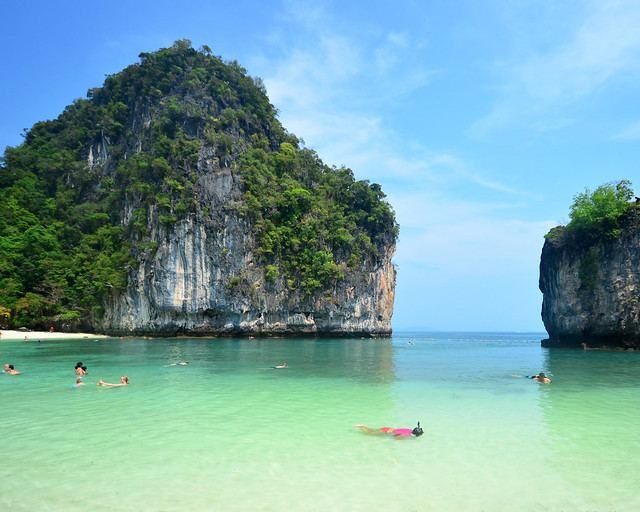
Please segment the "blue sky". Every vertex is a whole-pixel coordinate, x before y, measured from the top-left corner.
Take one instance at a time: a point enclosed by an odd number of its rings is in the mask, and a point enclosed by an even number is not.
[[[170,1],[53,1],[3,2],[1,13],[0,149],[20,144],[22,131],[40,120],[57,118],[64,107],[138,59],[138,54],[169,46],[177,39],[190,38],[195,48],[205,44],[226,60],[237,60],[252,76],[262,77],[284,126],[317,152],[326,164],[352,167],[357,178],[380,183],[396,213],[402,230],[394,259],[398,272],[393,329],[544,331],[540,316],[542,296],[538,289],[539,259],[546,231],[566,221],[574,195],[607,182],[630,179],[636,187],[640,139],[640,4],[636,0],[562,0],[550,2],[506,0],[431,2],[405,1]]]

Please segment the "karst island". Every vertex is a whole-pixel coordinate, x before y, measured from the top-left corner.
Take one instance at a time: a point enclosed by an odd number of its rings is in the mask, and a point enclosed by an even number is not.
[[[217,336],[250,335],[384,336],[391,334],[396,272],[392,261],[399,229],[394,214],[379,184],[355,179],[351,168],[330,166],[281,125],[260,78],[253,78],[235,61],[224,61],[205,46],[196,51],[188,40],[180,40],[171,47],[139,55],[140,61],[112,76],[64,109],[57,119],[39,122],[25,132],[23,144],[6,149],[0,169],[0,313],[4,326],[106,333],[112,335]]]
[[[630,181],[623,181],[601,185],[595,190],[577,194],[570,211],[571,221],[565,226],[558,226],[547,233],[541,257],[539,286],[543,294],[542,318],[549,337],[541,343],[547,347],[567,347],[589,349],[608,349],[639,350],[640,344],[640,199],[634,197]]]

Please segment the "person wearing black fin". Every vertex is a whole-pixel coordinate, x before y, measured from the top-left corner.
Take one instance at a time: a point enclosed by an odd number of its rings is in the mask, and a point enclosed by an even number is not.
[[[393,429],[389,427],[383,427],[378,429],[374,429],[360,424],[353,425],[360,428],[365,433],[370,435],[389,434],[393,435],[394,438],[399,439],[411,436],[419,437],[423,435],[423,430],[420,425],[420,422],[418,422],[416,427],[412,429],[409,428]]]

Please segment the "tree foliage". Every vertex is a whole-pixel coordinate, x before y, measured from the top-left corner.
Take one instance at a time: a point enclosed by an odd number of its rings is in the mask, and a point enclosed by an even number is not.
[[[571,220],[567,226],[567,231],[577,237],[587,240],[593,240],[601,238],[611,238],[619,235],[619,220],[629,208],[631,200],[634,196],[630,181],[623,180],[616,183],[609,183],[599,186],[593,193],[587,188],[584,192],[576,195],[569,214]]]

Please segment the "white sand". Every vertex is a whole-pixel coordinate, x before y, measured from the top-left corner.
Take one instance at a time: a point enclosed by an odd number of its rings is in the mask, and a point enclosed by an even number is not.
[[[27,340],[41,340],[87,338],[104,338],[108,336],[103,335],[83,333],[73,333],[42,331],[28,331],[4,330],[0,329],[1,335],[0,340],[24,340],[26,336]]]

